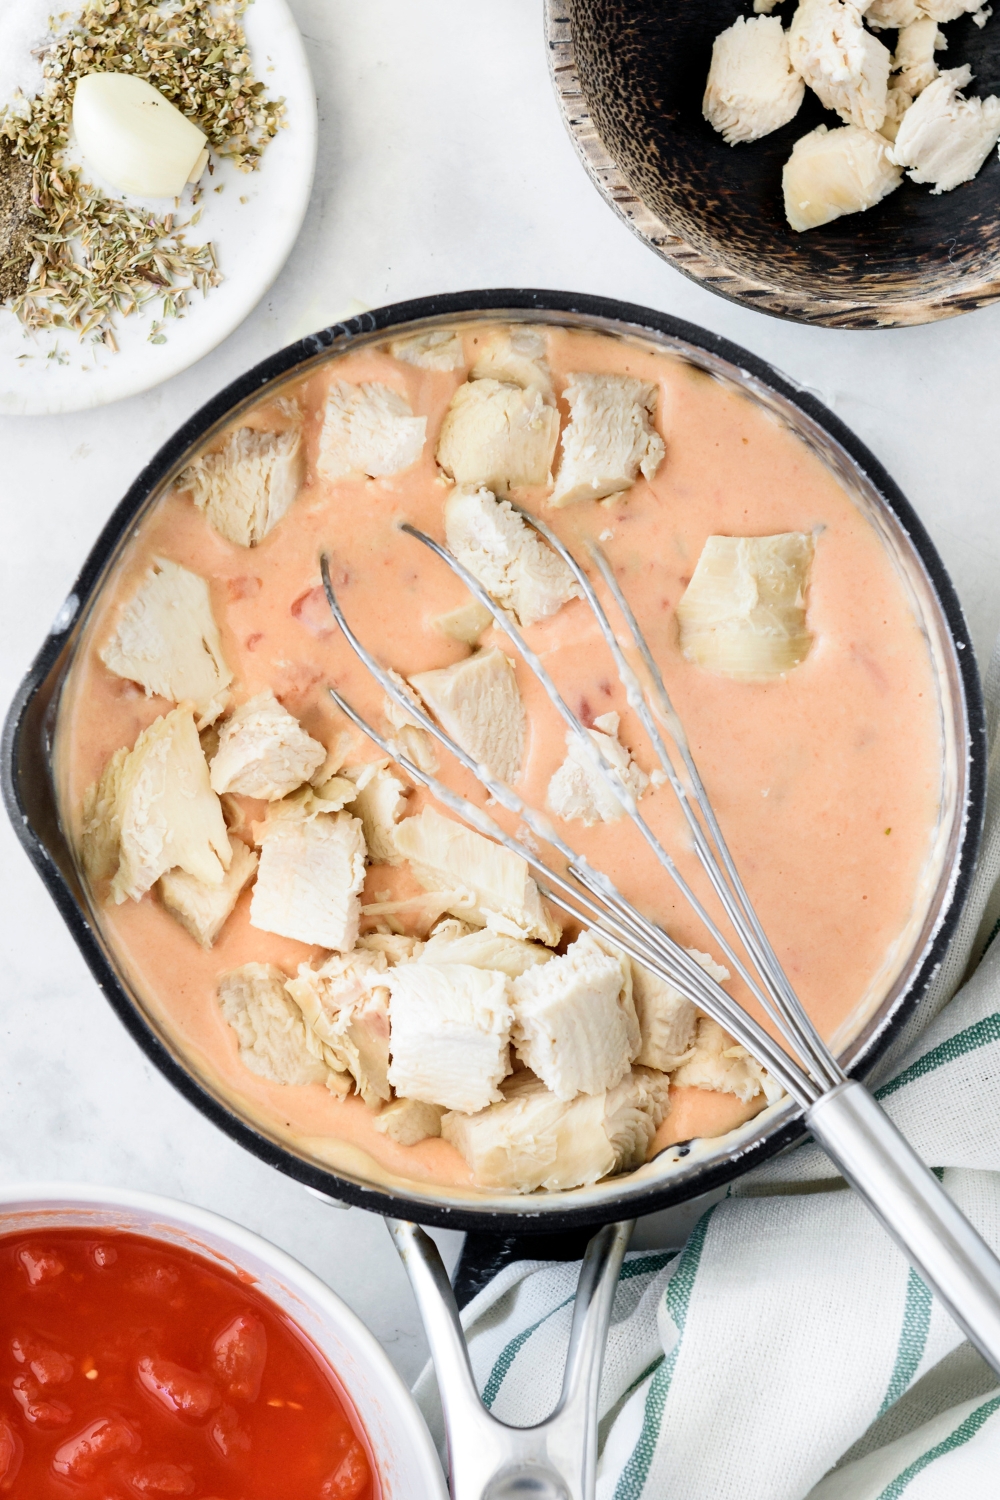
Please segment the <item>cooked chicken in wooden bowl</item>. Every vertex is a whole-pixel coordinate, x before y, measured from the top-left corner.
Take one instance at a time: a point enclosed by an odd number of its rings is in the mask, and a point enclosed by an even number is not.
[[[875,328],[933,321],[986,305],[1000,296],[1000,19],[977,0],[794,0],[718,0],[697,7],[673,1],[547,0],[547,25],[553,79],[571,135],[599,191],[642,238],[676,267],[724,296],[781,317],[838,327]]]

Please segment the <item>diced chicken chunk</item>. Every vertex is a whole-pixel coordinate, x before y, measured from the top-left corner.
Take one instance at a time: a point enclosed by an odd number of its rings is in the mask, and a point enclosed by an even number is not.
[[[494,622],[493,616],[487,608],[475,600],[468,603],[435,618],[433,623],[445,635],[454,640],[472,647],[476,646],[484,633]]]
[[[498,501],[487,489],[459,486],[449,497],[445,509],[446,540],[451,551],[501,607],[512,611],[520,625],[529,626],[556,613],[568,601],[583,594],[569,567],[529,524],[504,500]],[[493,622],[487,611],[487,624]]]
[[[663,441],[653,424],[658,387],[655,383],[642,381],[627,375],[570,374],[563,394],[570,407],[570,421],[562,436],[562,455],[550,504],[559,507],[587,499],[600,500],[629,489],[640,474],[652,480],[666,451]]]
[[[642,1036],[642,1044],[635,1062],[666,1073],[671,1072],[690,1056],[698,1017],[695,1006],[674,987],[638,964],[633,964],[633,998]]]
[[[295,823],[315,818],[318,814],[337,814],[356,798],[357,789],[353,781],[345,777],[334,776],[318,789],[307,785],[301,787],[286,797],[270,804],[265,817],[251,822],[250,829],[255,845],[262,845],[279,824]]]
[[[394,358],[417,368],[438,371],[449,371],[461,368],[465,362],[462,341],[460,335],[444,330],[437,330],[393,340],[389,344],[390,353]]]
[[[389,1051],[389,996],[386,977],[389,968],[384,955],[358,948],[347,955],[333,954],[318,970],[302,963],[295,978],[287,981],[286,989],[299,1007],[308,1027],[323,1045],[325,1058],[336,1071],[350,1073],[364,1102],[371,1105],[391,1097],[388,1079]]]
[[[407,727],[419,727],[418,721],[403,707],[393,699],[387,696],[385,710],[386,719],[394,728]],[[388,674],[396,687],[414,708],[421,708],[419,697],[402,676],[390,667]]]
[[[539,390],[546,399],[551,401],[553,394],[551,374],[547,358],[547,338],[544,330],[524,325],[490,331],[480,342],[475,363],[470,373],[470,380],[490,378],[500,382],[518,386],[524,390]]]
[[[876,30],[883,29],[896,30],[906,27],[927,16],[928,11],[922,0],[871,0],[870,5],[859,7],[868,23]]]
[[[509,1049],[511,1019],[510,982],[504,975],[461,964],[430,965],[408,964],[389,971],[391,1035],[389,1081],[398,1095],[471,1114],[502,1097],[497,1086],[510,1070]]]
[[[632,967],[632,995],[641,1034],[641,1046],[636,1058],[637,1063],[665,1073],[672,1072],[690,1057],[695,1037],[698,1013],[694,1005],[673,986],[633,960]],[[729,978],[728,970],[714,961],[709,955],[689,948],[688,953],[713,978],[721,983]]]
[[[971,80],[971,69],[967,65],[943,73],[923,91],[905,115],[890,151],[891,158],[902,167],[911,168],[906,174],[916,183],[932,183],[932,195],[951,190],[974,177],[1000,138],[1000,100],[996,97],[965,99],[960,92]]]
[[[528,1071],[517,1074],[503,1085],[504,1100],[475,1115],[445,1114],[441,1133],[464,1157],[478,1186],[527,1193],[540,1189],[558,1191],[589,1185],[608,1175],[640,1166],[668,1107],[668,1085],[665,1076],[636,1068],[611,1090],[597,1095],[580,1094],[570,1102],[561,1101]]]
[[[268,809],[267,820],[275,821],[285,816],[311,815],[318,812],[332,813],[340,811],[354,802],[357,794],[357,786],[353,779],[345,775],[336,775],[319,784],[301,786],[294,792],[274,803]]]
[[[605,1095],[604,1128],[615,1154],[617,1171],[632,1170],[644,1164],[656,1131],[669,1111],[669,1080],[658,1071],[635,1067],[625,1078]]]
[[[161,876],[157,888],[162,904],[205,950],[211,948],[236,905],[241,893],[256,871],[258,862],[256,854],[231,834],[229,840],[232,855],[229,868],[220,884],[208,884],[180,869],[174,869]]]
[[[879,132],[887,141],[894,141],[904,114],[913,102],[913,96],[904,89],[894,85],[888,89],[886,114]]]
[[[236,1033],[240,1058],[246,1067],[263,1078],[286,1085],[325,1083],[328,1070],[324,1061],[310,1050],[306,1025],[300,1012],[285,990],[285,976],[273,965],[250,963],[220,976],[218,994],[223,1016]]]
[[[416,417],[404,397],[387,385],[376,382],[355,384],[336,380],[330,385],[319,445],[317,471],[325,479],[335,479],[356,476],[382,477],[394,474],[410,467],[421,455],[426,435],[426,416]]]
[[[347,768],[348,779],[354,782],[357,790],[351,805],[352,813],[361,819],[368,857],[373,864],[398,864],[402,861],[395,845],[395,829],[406,810],[406,800],[411,788],[390,772],[388,760]]]
[[[813,536],[801,533],[786,533],[768,537],[735,537],[713,536],[707,538],[690,583],[677,606],[681,649],[687,659],[716,672],[737,678],[767,677],[784,674],[806,659],[813,640],[807,626],[806,598],[814,547]]]
[[[863,26],[859,7],[846,0],[800,0],[789,30],[789,51],[792,65],[818,96],[823,105],[839,114],[844,121],[870,132],[878,131],[884,119],[891,55],[886,47]]]
[[[299,722],[278,701],[271,690],[267,689],[238,707],[220,728],[218,749],[211,762],[211,785],[218,794],[229,793],[270,801],[281,799],[306,782],[326,759],[326,748],[306,733]]]
[[[248,548],[258,545],[288,511],[300,491],[305,475],[305,456],[299,426],[279,433],[258,431],[246,426],[231,431],[222,450],[203,455],[185,470],[178,482],[178,488],[190,490],[195,505],[202,510],[215,530],[232,543]]]
[[[410,935],[393,933],[373,932],[359,937],[357,945],[359,949],[383,955],[389,965],[413,961],[418,957],[424,945],[421,940]]]
[[[560,941],[561,928],[544,906],[524,858],[427,806],[419,816],[406,818],[397,825],[396,846],[424,890],[455,895],[446,909],[464,919],[514,937],[535,938],[552,947]]]
[[[730,145],[758,139],[784,126],[797,114],[804,96],[804,82],[790,64],[788,38],[778,17],[763,17],[748,20],[740,16],[733,25],[716,36],[703,104],[703,115]]]
[[[506,493],[511,487],[548,485],[551,478],[551,467],[559,430],[558,409],[546,402],[538,388],[526,390],[514,384],[487,378],[467,382],[458,388],[443,419],[437,447],[437,460],[442,469],[459,484],[483,485],[495,493]]]
[[[208,585],[204,579],[168,559],[157,558],[122,612],[113,635],[99,654],[112,673],[140,684],[149,696],[155,694],[177,702],[192,701],[199,715],[199,728],[216,720],[224,705],[224,693],[233,676],[222,655],[221,641],[212,611]]]
[[[445,731],[480,764],[486,764],[494,776],[506,783],[515,780],[520,772],[526,733],[526,717],[512,662],[503,651],[494,648],[480,651],[448,668],[432,670],[412,675],[408,680]]]
[[[969,12],[982,14],[981,0],[919,0],[922,13],[938,23],[946,23],[956,19]],[[976,22],[980,26],[986,22]]]
[[[670,1077],[673,1087],[693,1087],[713,1091],[733,1094],[746,1104],[763,1092],[769,1103],[781,1097],[782,1089],[749,1054],[710,1017],[702,1015],[698,1020],[693,1053]]]
[[[393,699],[387,695],[384,701],[385,722],[395,738],[396,753],[404,756],[421,770],[432,774],[439,767],[432,736]],[[391,667],[388,674],[399,690],[419,708],[418,696],[405,680]]]
[[[867,210],[897,188],[902,180],[902,173],[892,160],[885,137],[850,125],[829,130],[822,125],[797,141],[783,170],[783,189],[786,218],[792,229],[801,232],[830,222],[838,217]]]
[[[567,757],[549,781],[546,806],[557,816],[567,820],[577,819],[589,827],[600,821],[609,822],[624,816],[625,809],[589,759],[572,732],[566,735]],[[588,734],[602,757],[636,799],[641,797],[649,785],[649,778],[632,759],[629,750],[618,740],[619,715],[612,712],[598,717]]]
[[[614,1086],[626,1074],[642,1043],[632,996],[632,977],[628,960],[615,950],[606,951],[587,931],[561,956],[540,967],[532,968],[513,981],[514,1039],[518,1057],[562,1100],[571,1100],[578,1093],[596,1094]]]
[[[334,736],[327,751],[325,760],[312,774],[309,779],[313,787],[319,787],[341,772],[350,755],[357,749],[357,738],[350,732],[341,731]]]
[[[484,928],[472,928],[457,919],[446,919],[438,924],[422,948],[416,961],[437,964],[466,964],[503,973],[512,979],[553,958],[551,950],[540,944],[493,932]]]
[[[251,903],[250,922],[255,928],[341,952],[352,950],[357,940],[360,916],[359,894],[365,879],[365,848],[361,821],[345,812],[320,813],[309,816],[279,817],[264,830],[259,869]]]
[[[934,56],[936,50],[947,50],[947,39],[939,29],[936,21],[924,18],[899,29],[893,63],[893,78],[895,86],[915,98],[938,77],[939,71]]]
[[[442,1116],[445,1112],[441,1107],[416,1100],[399,1098],[382,1109],[373,1121],[374,1129],[402,1146],[414,1145],[425,1139],[440,1137]]]
[[[168,871],[178,867],[206,885],[221,885],[232,858],[229,838],[218,797],[211,789],[208,770],[191,709],[185,705],[158,719],[141,734],[121,765],[118,777],[117,816],[119,831],[119,865],[112,882],[112,894],[117,904],[128,898],[137,900]]]
[[[80,857],[87,877],[93,883],[112,878],[118,869],[120,840],[120,790],[122,773],[130,752],[125,746],[113,753],[107,763],[98,782],[91,785],[85,793],[81,811]]]

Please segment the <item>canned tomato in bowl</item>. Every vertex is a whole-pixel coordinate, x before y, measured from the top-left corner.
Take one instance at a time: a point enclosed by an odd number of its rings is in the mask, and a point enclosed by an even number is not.
[[[4,1395],[0,1409],[0,1494],[29,1494],[36,1500],[72,1491],[83,1497],[119,1492],[153,1496],[240,1497],[273,1500],[314,1495],[319,1500],[442,1500],[442,1473],[423,1419],[380,1346],[355,1315],[318,1278],[268,1241],[213,1213],[154,1195],[75,1185],[22,1184],[0,1191],[0,1316]]]

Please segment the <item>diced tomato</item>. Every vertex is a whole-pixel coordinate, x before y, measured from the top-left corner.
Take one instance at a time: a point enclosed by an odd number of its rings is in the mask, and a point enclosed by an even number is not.
[[[8,1492],[11,1488],[20,1466],[24,1444],[7,1419],[0,1415],[0,1491]]]
[[[314,636],[321,639],[335,634],[336,626],[323,588],[321,584],[302,594],[292,603],[290,612],[297,621]]]
[[[333,1474],[325,1481],[320,1491],[321,1500],[355,1500],[370,1483],[370,1467],[363,1447],[358,1440],[354,1438]]]
[[[219,1406],[221,1398],[215,1383],[206,1377],[169,1361],[146,1356],[138,1361],[138,1376],[143,1387],[166,1409],[193,1422],[202,1422]]]
[[[42,1386],[67,1384],[73,1377],[75,1368],[72,1357],[54,1349],[29,1335],[17,1335],[11,1342],[12,1353],[19,1364],[27,1364],[38,1382]]]
[[[234,1317],[216,1337],[212,1345],[209,1368],[232,1399],[247,1402],[255,1401],[259,1393],[267,1352],[266,1332],[260,1319],[250,1312],[243,1312]]]
[[[260,592],[262,587],[262,578],[252,575],[244,575],[226,580],[226,586],[229,599],[235,602],[243,599],[256,597]]]
[[[63,1273],[65,1266],[63,1261],[55,1252],[33,1246],[22,1246],[18,1252],[18,1259],[27,1276],[30,1285],[35,1286],[50,1282]]]
[[[164,1265],[148,1264],[137,1269],[131,1280],[131,1286],[137,1292],[154,1297],[169,1297],[176,1289],[179,1279],[177,1271],[172,1267]]]
[[[320,1352],[252,1280],[187,1248],[120,1231],[85,1226],[0,1236],[0,1500],[319,1500],[326,1481],[325,1500],[375,1500],[375,1466],[346,1398]],[[51,1278],[47,1285],[30,1279],[39,1269]]]
[[[45,1429],[66,1425],[72,1418],[72,1410],[63,1402],[53,1399],[42,1399],[40,1386],[30,1375],[24,1374],[15,1377],[12,1386],[13,1395],[21,1407],[27,1421],[33,1425]]]
[[[249,1451],[251,1438],[241,1424],[236,1409],[229,1405],[223,1405],[213,1419],[210,1429],[210,1436],[224,1458],[230,1459],[241,1453]]]
[[[189,1496],[195,1488],[195,1481],[191,1467],[167,1462],[152,1462],[134,1470],[129,1477],[129,1483],[136,1493],[142,1496],[163,1497]]]
[[[92,1421],[57,1450],[51,1465],[56,1474],[77,1481],[84,1481],[93,1477],[104,1463],[124,1453],[138,1451],[141,1445],[140,1436],[125,1419],[117,1415],[110,1415]]]

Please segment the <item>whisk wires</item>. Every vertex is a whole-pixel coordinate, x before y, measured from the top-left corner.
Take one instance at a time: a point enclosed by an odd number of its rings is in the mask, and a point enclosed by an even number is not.
[[[553,532],[529,512],[517,507],[524,520],[535,528],[569,565],[610,649],[630,705],[635,708],[691,830],[694,849],[756,973],[752,972],[692,889],[642,815],[633,794],[604,759],[584,725],[569,708],[544,665],[508,615],[448,549],[407,522],[400,529],[434,552],[487,610],[538,679],[587,762],[613,794],[730,963],[801,1059],[802,1067],[683,948],[627,901],[604,873],[593,868],[540,813],[458,744],[366,649],[348,623],[333,588],[327,555],[321,558],[322,580],[330,608],[348,643],[389,698],[472,774],[498,804],[522,819],[529,830],[563,857],[574,884],[545,862],[529,844],[507,833],[488,813],[409,760],[388,737],[379,733],[333,688],[330,695],[347,717],[435,798],[474,828],[526,860],[544,897],[603,934],[607,939],[679,990],[732,1034],[800,1105],[806,1108],[844,1076],[796,998],[748,900],[649,647],[601,549],[591,546],[591,556],[620,611],[648,675],[656,718],[585,571]],[[665,731],[688,777],[685,786],[667,750]],[[692,800],[705,824],[694,815]]]

